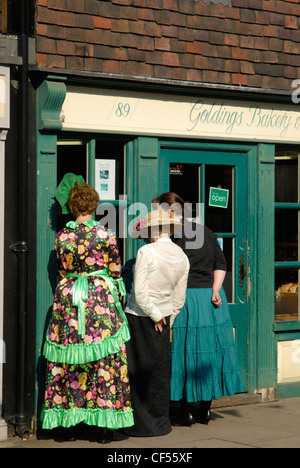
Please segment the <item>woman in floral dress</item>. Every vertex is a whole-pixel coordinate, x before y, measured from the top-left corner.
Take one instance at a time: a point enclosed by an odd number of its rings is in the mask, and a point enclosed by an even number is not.
[[[92,219],[92,215],[99,203],[98,193],[87,184],[76,183],[70,190],[68,201],[71,211],[76,216],[76,221],[71,221],[56,236],[55,249],[58,269],[62,278],[56,288],[52,314],[44,348],[44,355],[47,360],[47,370],[44,408],[42,413],[43,429],[74,426],[82,422],[91,425],[112,430],[133,426],[133,421],[125,344],[130,338],[127,320],[119,300],[119,293],[124,294],[124,286],[121,277],[121,265],[116,240],[108,230]],[[68,173],[70,184],[77,176]]]

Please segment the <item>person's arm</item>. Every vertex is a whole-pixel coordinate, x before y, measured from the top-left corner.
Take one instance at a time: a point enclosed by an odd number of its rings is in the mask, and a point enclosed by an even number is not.
[[[184,305],[186,297],[186,290],[190,266],[187,256],[186,258],[186,266],[183,274],[177,284],[174,290],[173,295],[172,301],[173,305],[173,313],[171,314],[170,323],[171,328],[176,318],[180,312]]]
[[[216,237],[215,236],[214,247],[214,268],[213,289],[212,300],[213,304],[217,306],[221,306],[222,302],[219,294],[223,284],[226,274],[226,260],[224,254]]]
[[[221,298],[219,293],[224,281],[226,275],[226,271],[222,270],[215,270],[214,273],[213,289],[212,300],[213,304],[217,306],[221,306],[222,304]]]
[[[154,305],[152,301],[149,293],[148,282],[148,274],[149,256],[141,248],[137,254],[134,273],[134,288],[135,298],[137,305],[141,308],[143,312],[147,315],[155,322],[159,322],[163,320],[164,316],[158,308]]]

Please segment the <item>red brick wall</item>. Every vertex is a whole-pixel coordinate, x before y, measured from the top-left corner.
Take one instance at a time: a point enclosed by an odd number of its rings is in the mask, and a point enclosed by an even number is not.
[[[300,0],[232,0],[232,6],[194,0],[37,0],[37,65],[44,67],[91,71],[109,74],[189,81],[200,83],[211,83],[279,90],[291,90],[291,82],[300,76]]]

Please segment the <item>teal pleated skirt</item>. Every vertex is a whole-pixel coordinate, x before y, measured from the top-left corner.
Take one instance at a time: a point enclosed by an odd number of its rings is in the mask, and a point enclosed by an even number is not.
[[[171,350],[171,401],[180,401],[183,397],[190,403],[195,402],[217,400],[221,397],[243,392],[243,386],[233,334],[233,328],[226,296],[223,289],[219,292],[222,299],[222,306],[218,307],[214,306],[211,301],[212,295],[212,289],[187,289],[185,305],[176,319],[173,326]]]

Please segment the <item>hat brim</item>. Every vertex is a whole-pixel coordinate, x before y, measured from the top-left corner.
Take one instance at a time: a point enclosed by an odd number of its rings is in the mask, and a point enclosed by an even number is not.
[[[151,238],[151,231],[153,228],[153,231],[158,229],[159,228],[165,229],[166,233],[167,232],[167,228],[169,228],[169,232],[171,236],[173,229],[177,227],[183,226],[183,224],[171,219],[169,222],[169,220],[165,222],[147,224],[139,229],[133,231],[131,235],[132,238],[137,239],[144,239]]]

